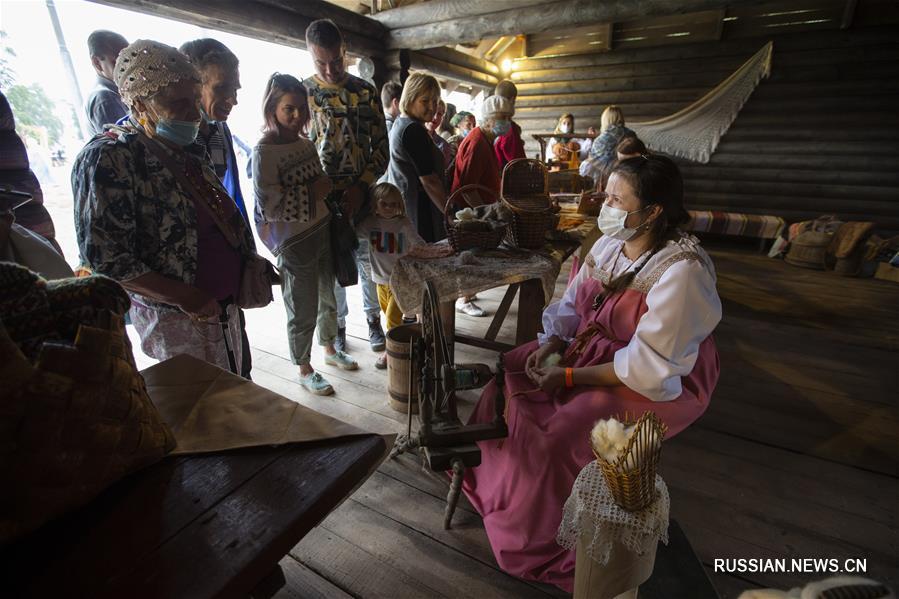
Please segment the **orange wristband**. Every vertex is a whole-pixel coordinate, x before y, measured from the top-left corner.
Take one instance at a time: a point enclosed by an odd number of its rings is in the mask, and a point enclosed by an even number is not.
[[[569,367],[565,369],[565,386],[570,388],[574,386],[573,379],[573,368]]]

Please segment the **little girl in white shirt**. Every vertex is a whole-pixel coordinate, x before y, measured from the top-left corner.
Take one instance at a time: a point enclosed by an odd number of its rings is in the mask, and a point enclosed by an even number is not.
[[[397,261],[405,255],[417,256],[419,248],[425,247],[426,243],[419,235],[415,226],[405,214],[404,201],[400,190],[391,183],[383,182],[373,186],[370,192],[373,210],[372,214],[355,227],[359,236],[369,241],[372,280],[377,284],[377,290],[380,307],[386,316],[387,331],[402,324],[403,314],[395,300],[389,285],[390,276]],[[386,353],[382,353],[375,364],[376,368],[386,368]],[[451,248],[447,245],[446,254],[452,253]],[[430,252],[427,257],[436,257]]]

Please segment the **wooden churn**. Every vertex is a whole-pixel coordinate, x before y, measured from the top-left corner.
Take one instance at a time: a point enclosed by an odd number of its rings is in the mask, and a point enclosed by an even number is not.
[[[388,398],[389,404],[393,409],[406,414],[411,403],[412,414],[418,414],[418,373],[412,373],[410,398],[410,351],[413,340],[421,337],[421,325],[416,323],[397,326],[389,330],[386,335],[387,366],[388,374]]]

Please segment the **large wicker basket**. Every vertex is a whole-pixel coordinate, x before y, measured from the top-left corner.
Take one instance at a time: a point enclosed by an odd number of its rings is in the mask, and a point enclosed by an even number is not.
[[[633,512],[639,511],[650,505],[656,498],[655,481],[661,450],[661,442],[668,428],[655,413],[648,411],[635,421],[627,413],[621,421],[627,426],[636,425],[625,450],[614,462],[609,462],[594,450],[593,451],[614,500],[623,509]]]
[[[478,248],[495,248],[501,243],[507,232],[507,226],[498,226],[488,230],[467,230],[454,224],[451,215],[458,204],[457,200],[463,198],[466,204],[471,205],[471,199],[476,198],[482,202],[481,194],[472,192],[485,192],[491,195],[495,203],[496,199],[495,191],[482,185],[470,184],[461,187],[450,195],[444,208],[444,213],[447,236],[452,247],[455,252]]]
[[[86,503],[122,476],[160,460],[175,444],[174,438],[147,394],[144,382],[135,365],[122,316],[129,300],[119,285],[101,276],[45,282],[21,266],[5,263],[0,265],[0,314],[0,395],[3,405],[0,416],[4,447],[0,454],[0,488],[5,489],[0,514],[0,545],[39,527],[43,522]]]
[[[517,159],[509,162],[503,171],[501,193],[503,203],[513,214],[512,224],[507,235],[507,240],[511,246],[529,249],[542,247],[545,243],[546,232],[552,228],[555,222],[555,215],[549,198],[547,172],[544,164],[537,160],[525,159]]]

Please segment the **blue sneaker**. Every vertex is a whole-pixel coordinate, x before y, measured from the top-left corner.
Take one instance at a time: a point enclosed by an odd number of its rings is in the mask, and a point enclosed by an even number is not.
[[[324,359],[325,365],[335,366],[343,370],[347,370],[349,371],[358,369],[358,363],[350,356],[342,351],[338,350],[332,355],[325,355]]]
[[[334,394],[334,388],[317,372],[314,371],[307,375],[300,375],[299,380],[301,385],[309,392],[316,395],[330,395]]]

